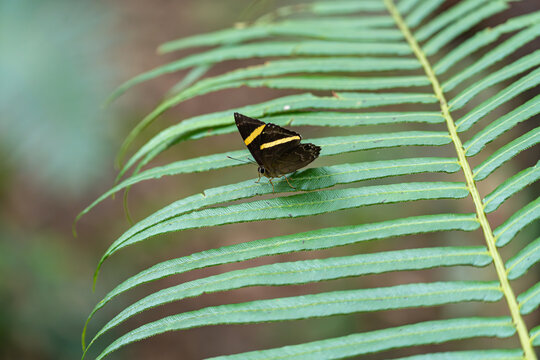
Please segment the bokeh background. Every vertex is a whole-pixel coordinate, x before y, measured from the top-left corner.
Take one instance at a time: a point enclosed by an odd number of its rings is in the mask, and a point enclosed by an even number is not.
[[[159,44],[172,39],[228,27],[237,22],[248,21],[290,1],[153,0],[143,1],[0,0],[0,359],[75,359],[81,356],[80,335],[86,316],[107,291],[126,278],[157,262],[214,247],[310,228],[309,220],[284,222],[278,229],[270,223],[228,226],[207,231],[186,231],[181,236],[171,235],[124,252],[105,263],[95,294],[91,288],[92,275],[98,260],[111,242],[129,227],[123,213],[121,196],[107,200],[82,219],[78,226],[79,237],[72,237],[71,226],[76,214],[110,187],[116,174],[113,163],[121,142],[130,129],[155,106],[172,85],[181,79],[185,72],[163,77],[134,88],[107,108],[101,106],[114,87],[134,75],[177,58],[177,54],[157,55],[155,50]],[[304,320],[298,339],[282,331],[287,325],[220,326],[166,335],[137,344],[112,355],[116,359],[192,359],[325,337],[339,327],[344,334],[363,330],[354,318],[337,317],[323,322]],[[134,218],[139,219],[175,200],[210,187],[255,176],[255,169],[245,166],[207,174],[168,178],[136,185],[130,193],[130,207]],[[136,146],[164,127],[195,115],[254,103],[292,92],[240,89],[193,99],[166,113],[139,139]],[[112,333],[117,336],[138,325],[166,314],[222,303],[334,289],[330,284],[317,287],[287,287],[276,289],[241,289],[230,295],[205,296],[160,309],[132,321]],[[211,142],[188,143],[159,157],[152,165],[209,153],[242,148],[236,133]],[[153,289],[227,270],[238,265],[228,265],[166,280],[117,300],[95,317],[90,335],[111,315]],[[319,227],[382,220],[376,217],[387,211],[399,213],[399,205],[379,210],[352,210],[317,219]],[[399,279],[374,278],[360,285],[364,287],[441,278],[440,274],[426,272],[398,274]],[[529,152],[497,173],[494,184],[485,185],[492,190],[499,181],[538,161]],[[375,315],[361,315],[364,322],[380,322],[382,327],[392,325],[396,313],[388,312]],[[507,215],[530,200],[535,191],[530,188],[518,195],[505,211]],[[534,0],[514,4],[509,14],[518,14],[540,9]],[[377,245],[363,245],[324,255],[385,250]],[[407,247],[425,246],[431,240],[427,237],[406,237]],[[405,312],[406,320],[418,321],[437,310]],[[536,118],[510,133],[514,137],[531,129]],[[243,63],[217,65],[209,74],[217,74]],[[524,242],[538,232],[538,226],[528,229],[521,236]],[[526,92],[510,106],[524,102],[539,91]],[[325,129],[310,129],[307,137],[325,136]],[[371,159],[379,154],[372,152],[364,155],[350,155],[352,159]],[[275,261],[276,257],[240,265],[247,266]],[[430,204],[423,204],[417,211],[428,213]],[[356,286],[354,279],[342,280],[341,284]],[[479,27],[499,23],[500,17]],[[304,258],[320,256],[320,253],[300,255]],[[462,269],[454,277],[466,276],[466,270]],[[538,42],[521,51],[527,54]],[[282,256],[279,261],[295,258]]]

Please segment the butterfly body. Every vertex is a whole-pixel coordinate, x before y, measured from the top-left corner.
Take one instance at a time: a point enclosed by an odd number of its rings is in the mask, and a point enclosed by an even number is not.
[[[295,132],[271,123],[265,123],[259,120],[237,113],[234,114],[236,124],[244,142],[251,154],[259,166],[258,172],[260,177],[262,175],[270,179],[291,173],[309,164],[319,156],[320,151],[320,147],[310,143],[301,143],[301,136]]]

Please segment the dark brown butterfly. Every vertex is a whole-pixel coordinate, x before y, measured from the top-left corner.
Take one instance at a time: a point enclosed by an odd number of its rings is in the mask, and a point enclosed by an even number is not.
[[[284,177],[289,185],[294,188],[289,182],[285,175],[295,171],[309,164],[319,156],[320,151],[320,147],[310,143],[300,143],[301,137],[298,133],[281,127],[271,123],[265,123],[261,121],[238,113],[234,113],[235,121],[238,129],[243,139],[245,144],[258,165],[259,181],[262,174],[269,179],[273,189],[272,179],[276,177]]]

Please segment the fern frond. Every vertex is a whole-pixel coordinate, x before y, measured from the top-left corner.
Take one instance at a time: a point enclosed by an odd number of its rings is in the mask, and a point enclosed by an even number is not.
[[[489,348],[421,354],[399,359],[537,359],[533,348],[540,345],[540,326],[524,319],[540,305],[540,283],[527,272],[540,261],[540,240],[526,232],[540,217],[540,198],[531,197],[528,188],[540,178],[538,155],[529,149],[540,142],[540,129],[534,121],[540,113],[540,96],[533,92],[540,82],[540,51],[530,47],[540,36],[540,11],[508,18],[488,29],[483,26],[484,20],[507,16],[512,0],[463,0],[450,4],[440,0],[342,0],[313,2],[280,8],[254,22],[220,31],[167,42],[158,48],[162,54],[190,49],[198,51],[130,79],[110,95],[112,100],[133,86],[181,70],[192,69],[128,135],[119,154],[121,159],[143,130],[164,113],[188,100],[241,87],[316,91],[278,97],[263,102],[195,116],[163,129],[135,151],[121,168],[115,185],[79,214],[79,218],[112,194],[143,181],[174,175],[205,172],[242,165],[227,158],[248,156],[246,149],[193,157],[143,169],[166,150],[205,138],[224,138],[237,131],[231,113],[238,112],[282,126],[315,126],[320,131],[347,132],[338,136],[323,136],[306,140],[322,147],[320,156],[333,165],[301,170],[290,176],[294,189],[284,182],[256,184],[251,180],[228,184],[219,183],[173,202],[135,224],[112,243],[99,262],[94,281],[105,260],[126,247],[147,242],[165,234],[175,233],[185,242],[184,231],[260,221],[282,221],[337,212],[362,212],[365,207],[384,209],[387,203],[403,209],[403,213],[350,217],[348,226],[320,225],[312,221],[308,232],[285,234],[197,252],[157,263],[117,285],[95,306],[87,320],[82,335],[84,355],[113,330],[139,314],[161,306],[210,293],[219,294],[246,287],[299,285],[355,277],[361,282],[368,275],[465,266],[470,278],[421,281],[395,285],[344,289],[210,306],[166,316],[124,332],[97,355],[98,360],[126,345],[158,334],[211,325],[287,321],[294,325],[295,320],[361,313],[477,302],[486,304],[504,299],[503,312],[490,315],[468,314],[387,328],[370,326],[362,333],[336,334],[324,339],[297,338],[275,348],[215,358],[342,358],[395,349],[489,336],[515,339],[514,349]],[[194,270],[277,255],[318,250],[418,234],[440,237],[451,231],[450,245],[415,248],[393,248],[368,253],[331,256],[255,265],[185,281],[150,293],[123,309],[97,331],[87,348],[85,342],[87,329],[95,314],[117,297],[150,282]],[[229,60],[252,60],[258,64],[204,77],[210,66]],[[537,155],[532,161],[500,176],[490,176],[499,169],[523,153]],[[367,155],[347,164],[339,155],[371,154],[368,149],[384,156],[373,160]],[[413,203],[428,199],[434,206],[414,214]],[[462,246],[456,242],[467,231],[479,242]],[[516,296],[512,280],[523,277],[524,289]],[[398,147],[415,155],[404,156],[389,150]],[[489,268],[488,278],[477,276],[479,267]],[[511,242],[507,261],[499,249]],[[437,208],[446,198],[444,210]]]

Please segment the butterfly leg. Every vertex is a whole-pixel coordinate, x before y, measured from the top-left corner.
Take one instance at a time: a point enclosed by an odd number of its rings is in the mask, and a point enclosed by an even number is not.
[[[270,178],[268,179],[271,185],[272,185],[272,190],[273,188],[272,192],[274,193],[274,184],[273,186],[272,178]]]
[[[258,175],[258,180],[254,183],[259,183],[261,178],[261,174],[259,172]]]
[[[290,183],[287,177],[284,175],[283,178],[285,178],[286,181],[290,187],[296,190],[296,188],[290,184]]]

